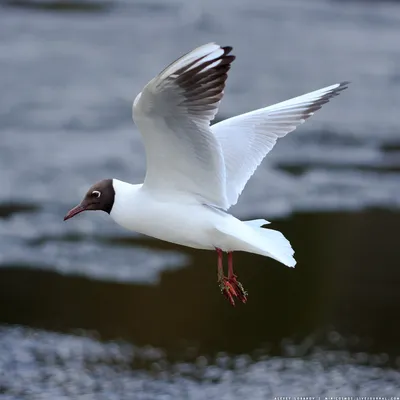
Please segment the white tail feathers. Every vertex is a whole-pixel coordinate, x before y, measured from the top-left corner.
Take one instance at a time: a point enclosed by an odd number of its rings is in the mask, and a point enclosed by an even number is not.
[[[270,223],[268,221],[261,219],[257,220],[247,221],[242,221],[247,225],[253,228],[259,235],[258,245],[257,247],[262,251],[258,254],[262,254],[268,256],[284,264],[289,267],[293,267],[296,265],[296,261],[293,256],[294,252],[289,241],[284,236],[281,232],[271,229],[259,228],[263,225]]]
[[[264,219],[254,219],[256,220],[243,221],[245,224],[250,226],[254,228],[258,228],[264,225],[270,224],[270,222]]]
[[[296,265],[296,261],[293,256],[294,252],[289,241],[287,240],[281,232],[275,230],[259,228],[259,231],[265,240],[265,249],[269,256],[284,264],[289,267],[293,267]]]

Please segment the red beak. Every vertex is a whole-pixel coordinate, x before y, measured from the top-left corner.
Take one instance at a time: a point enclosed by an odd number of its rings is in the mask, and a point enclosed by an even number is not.
[[[64,220],[65,221],[84,211],[86,210],[86,207],[85,207],[80,204],[78,205],[72,209],[65,215]]]

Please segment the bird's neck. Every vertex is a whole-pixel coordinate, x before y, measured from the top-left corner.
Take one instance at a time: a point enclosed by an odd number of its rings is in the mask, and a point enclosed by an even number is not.
[[[113,179],[113,185],[115,193],[115,197],[113,206],[110,215],[118,224],[123,225],[124,219],[126,219],[127,215],[133,216],[133,214],[137,208],[135,205],[140,190],[143,184],[136,184],[134,185],[117,179]]]

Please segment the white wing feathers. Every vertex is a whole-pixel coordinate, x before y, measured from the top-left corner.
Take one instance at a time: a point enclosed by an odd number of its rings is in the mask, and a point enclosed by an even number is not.
[[[159,75],[149,82],[135,100],[133,106],[133,118],[142,135],[146,151],[147,163],[147,171],[143,188],[160,194],[164,192],[177,191],[194,195],[203,202],[223,208],[228,208],[226,193],[226,174],[221,145],[210,129],[210,122],[214,117],[218,109],[218,105],[222,97],[228,70],[235,57],[230,55],[231,47],[222,47],[212,43],[200,47],[185,55],[164,69]]]
[[[292,131],[332,98],[347,87],[347,82],[333,85],[268,107],[237,116],[216,124],[210,128],[210,122],[217,112],[219,103],[222,98],[228,71],[236,56],[230,55],[232,47],[221,47],[213,42],[193,50],[171,64],[145,86],[133,103],[133,118],[142,135],[146,151],[147,163],[147,171],[143,188],[159,196],[172,191],[190,195],[205,203],[226,209],[235,204],[247,182],[263,159],[274,146],[277,140]]]
[[[295,129],[318,110],[333,97],[339,94],[339,92],[347,88],[348,82],[343,82],[264,108],[260,109],[225,120],[212,126],[211,129],[221,145],[226,169],[226,193],[229,206],[236,204],[239,197],[247,182],[263,159],[274,146],[277,140]]]

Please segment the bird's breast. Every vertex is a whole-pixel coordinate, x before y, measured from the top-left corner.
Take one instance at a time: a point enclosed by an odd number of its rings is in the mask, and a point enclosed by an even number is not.
[[[135,201],[112,208],[111,216],[117,223],[127,229],[162,240],[190,247],[202,249],[214,249],[214,245],[212,239],[212,235],[215,225],[215,214],[209,207],[199,204],[181,204],[171,201],[158,201],[147,198],[146,201],[140,202]]]

